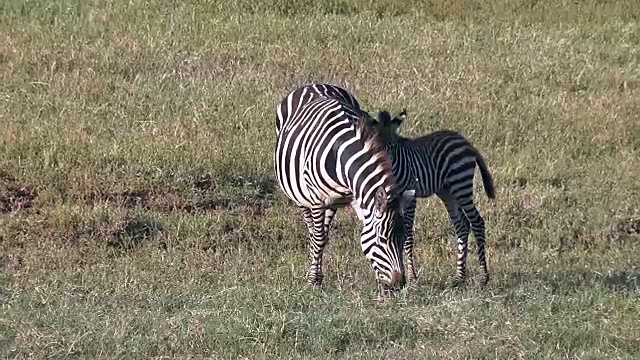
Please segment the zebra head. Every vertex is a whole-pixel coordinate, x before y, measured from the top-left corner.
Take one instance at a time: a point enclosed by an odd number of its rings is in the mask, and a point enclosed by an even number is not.
[[[384,187],[380,187],[375,191],[373,209],[368,219],[365,215],[365,228],[372,227],[375,232],[375,242],[370,245],[363,244],[363,250],[371,262],[378,280],[388,287],[393,288],[405,286],[403,255],[403,248],[405,237],[405,225],[403,215],[405,204],[416,195],[414,190],[408,190],[396,195],[388,193]]]
[[[402,123],[406,120],[407,114],[406,109],[399,113],[399,114],[392,118],[390,114],[387,110],[381,110],[378,114],[378,118],[370,123],[378,132],[387,144],[391,144],[395,142],[396,137],[398,136],[397,132]]]

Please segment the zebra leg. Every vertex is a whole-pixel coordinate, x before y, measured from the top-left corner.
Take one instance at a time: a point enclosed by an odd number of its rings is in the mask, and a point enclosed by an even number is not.
[[[307,228],[307,229],[309,236],[312,236],[313,232],[313,217],[309,208],[304,207],[300,206],[300,210],[302,211],[303,219]]]
[[[457,239],[457,258],[454,282],[456,286],[461,286],[465,284],[466,280],[466,263],[468,252],[469,223],[467,219],[461,211],[457,202],[450,193],[448,188],[437,192],[438,197],[442,200],[447,210],[450,220],[454,227]]]
[[[324,249],[328,241],[325,231],[325,209],[315,209],[303,208],[303,215],[309,231],[308,243],[309,249],[308,257],[310,265],[307,274],[307,280],[309,285],[316,286],[322,285],[323,278],[322,265],[322,258]]]
[[[406,206],[404,215],[406,231],[406,237],[404,245],[405,256],[406,258],[406,265],[408,274],[411,280],[416,280],[417,278],[414,265],[414,221],[416,205],[417,201],[415,197],[408,202]]]
[[[334,218],[337,211],[337,208],[327,208],[325,211],[324,227],[325,235],[328,239],[330,227],[333,219]]]
[[[483,275],[480,283],[483,288],[489,282],[489,277],[485,249],[485,222],[484,220],[475,206],[472,199],[466,199],[466,201],[460,203],[466,217],[470,223],[476,242],[477,254]]]

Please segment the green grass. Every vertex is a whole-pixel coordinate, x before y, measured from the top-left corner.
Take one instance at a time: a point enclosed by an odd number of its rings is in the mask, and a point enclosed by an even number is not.
[[[306,1],[83,1],[5,0],[0,7],[0,347],[7,358],[190,358],[501,358],[631,359],[640,357],[640,79],[640,4],[636,1],[452,1]],[[435,199],[421,200],[417,217],[417,252],[419,279],[393,299],[378,299],[373,275],[357,241],[361,226],[350,210],[340,210],[327,254],[325,288],[316,291],[305,286],[306,234],[297,210],[286,201],[273,181],[275,105],[295,86],[314,81],[334,81],[353,91],[367,110],[408,108],[409,116],[401,133],[412,136],[443,128],[461,130],[483,153],[494,176],[499,199],[490,204],[478,186],[478,204],[488,226],[488,258],[492,280],[484,291],[473,280],[462,291],[450,288],[455,264],[451,229],[443,206]],[[477,260],[472,255],[470,276],[478,275]]]

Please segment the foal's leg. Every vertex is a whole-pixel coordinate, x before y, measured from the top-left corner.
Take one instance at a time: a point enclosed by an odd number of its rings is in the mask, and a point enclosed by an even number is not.
[[[485,286],[488,282],[489,278],[485,249],[485,222],[484,220],[475,206],[472,198],[468,198],[464,199],[458,199],[459,204],[470,224],[476,240],[477,255],[478,257],[483,277],[480,282],[481,286]]]
[[[437,192],[437,196],[441,199],[445,206],[449,215],[450,220],[454,227],[457,239],[457,257],[455,277],[455,281],[456,285],[463,285],[466,281],[466,262],[468,251],[469,224],[467,219],[461,211],[457,202],[447,187]]]
[[[406,231],[406,237],[404,245],[404,249],[406,258],[406,263],[408,275],[411,280],[416,280],[417,278],[414,265],[414,229],[415,211],[417,202],[416,198],[412,198],[407,204],[405,210],[404,216]]]

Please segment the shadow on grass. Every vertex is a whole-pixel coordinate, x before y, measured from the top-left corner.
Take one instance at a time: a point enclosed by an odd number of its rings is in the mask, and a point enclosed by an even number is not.
[[[162,225],[156,220],[140,216],[136,216],[116,223],[112,225],[112,228],[108,229],[109,235],[107,242],[107,246],[120,250],[129,250],[138,246],[145,240],[153,236],[162,230]]]
[[[143,214],[132,214],[123,216],[117,216],[103,215],[92,218],[77,216],[65,221],[51,220],[42,223],[43,228],[35,229],[36,233],[41,230],[40,236],[71,246],[93,243],[97,240],[105,244],[109,250],[127,251],[138,247],[161,232],[164,228],[159,221]]]
[[[600,289],[610,292],[619,292],[636,293],[640,292],[640,271],[622,271],[606,273],[594,271],[586,271],[566,269],[555,272],[538,273],[518,271],[508,272],[496,272],[490,273],[491,279],[485,289],[478,283],[479,273],[468,274],[466,285],[456,286],[452,274],[430,274],[426,278],[424,274],[416,280],[409,282],[409,286],[420,293],[429,294],[435,294],[447,292],[469,292],[506,293],[515,294],[512,290],[521,289],[526,289],[526,293],[539,291],[544,293],[563,294],[570,294],[587,290]]]
[[[532,273],[516,272],[508,273],[500,279],[496,279],[498,288],[513,288],[524,285],[530,285],[534,287],[541,287],[555,293],[569,293],[577,291],[584,288],[592,288],[595,286],[600,286],[612,291],[633,292],[640,291],[640,272],[630,271],[622,271],[605,274],[594,271],[585,271],[559,270],[558,272],[550,273]]]
[[[635,292],[640,290],[640,273],[623,271],[602,277],[601,281],[613,290],[618,291],[622,291]]]

